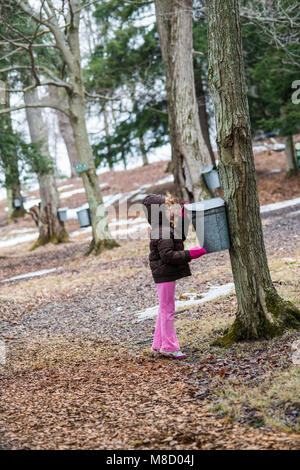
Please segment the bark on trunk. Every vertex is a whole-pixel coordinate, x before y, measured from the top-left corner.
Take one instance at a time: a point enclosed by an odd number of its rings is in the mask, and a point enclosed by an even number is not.
[[[214,153],[212,149],[209,133],[208,117],[206,99],[205,93],[204,91],[202,77],[199,77],[195,84],[195,88],[198,106],[199,117],[201,130],[210,155],[211,160],[212,164],[215,164],[215,158]]]
[[[142,136],[139,136],[139,143],[142,156],[143,162],[143,166],[147,166],[149,163],[145,146],[144,140]]]
[[[211,163],[211,158],[200,127],[197,103],[195,91],[192,48],[192,0],[155,0],[157,25],[166,78],[169,123],[172,152],[172,165],[178,196],[188,201],[196,201],[210,197],[211,195],[205,184],[201,175],[203,167]]]
[[[50,165],[47,175],[42,171],[38,173],[38,177],[40,189],[41,206],[39,220],[39,236],[32,248],[32,250],[49,242],[57,243],[68,241],[68,236],[63,223],[59,220],[57,211],[59,207],[59,197],[56,184],[53,166]],[[41,158],[51,159],[48,146],[48,140],[47,131],[43,120],[42,113],[40,108],[26,108],[26,114],[32,143],[38,143],[40,146]],[[38,100],[38,96],[37,89],[35,88],[24,93],[25,105],[37,104]]]
[[[7,156],[3,155],[2,162],[4,170],[5,178],[5,183],[7,198],[8,219],[11,220],[16,218],[23,217],[26,212],[23,205],[23,200],[22,200],[20,183],[18,162],[17,149],[13,149],[13,151],[8,152]],[[11,135],[13,131],[10,113],[6,113],[2,118],[3,126],[3,131]],[[4,107],[9,109],[10,105],[9,93],[7,91],[5,94],[5,102]],[[14,202],[15,199],[19,199],[20,203],[20,207],[15,207]]]
[[[93,238],[88,253],[98,253],[106,249],[118,246],[117,242],[113,239],[109,230],[98,179],[95,168],[94,160],[91,147],[89,141],[86,125],[86,113],[84,97],[83,85],[81,80],[77,79],[74,85],[74,92],[68,94],[69,102],[69,107],[71,115],[71,122],[73,130],[75,142],[78,158],[80,163],[87,163],[88,167],[87,171],[81,174],[90,210],[92,226]]]
[[[286,163],[286,169],[287,173],[285,176],[290,177],[294,176],[298,174],[298,170],[295,152],[293,140],[293,136],[291,135],[284,138],[285,149]]]
[[[232,327],[223,338],[219,340],[219,344],[227,345],[234,341],[245,339],[268,338],[281,333],[288,327],[298,328],[300,324],[300,311],[290,303],[280,298],[273,285],[269,272],[263,236],[252,146],[248,105],[245,84],[238,0],[230,0],[223,2],[216,0],[206,0],[207,10],[209,53],[209,83],[214,105],[217,131],[217,140],[219,152],[219,168],[221,181],[228,212],[228,219],[232,245],[230,254],[238,304],[236,319]]]
[[[78,163],[78,159],[73,131],[72,126],[70,120],[66,114],[61,112],[57,110],[56,113],[58,121],[59,130],[66,146],[70,164],[71,172],[71,178],[77,177],[76,169],[75,168]],[[63,99],[59,92],[58,88],[54,86],[49,86],[49,95],[53,103],[62,103],[64,108],[66,103],[67,99]]]
[[[79,0],[74,0],[71,2],[74,15],[72,23],[69,29],[68,46],[74,60],[70,69],[68,96],[68,110],[70,114],[70,119],[73,131],[79,163],[86,163],[89,169],[81,174],[90,211],[92,227],[93,239],[87,253],[98,253],[106,249],[118,246],[117,242],[113,239],[109,230],[98,179],[96,172],[95,165],[86,125],[86,109],[83,80],[81,66],[81,58],[79,40],[79,30],[81,3]]]

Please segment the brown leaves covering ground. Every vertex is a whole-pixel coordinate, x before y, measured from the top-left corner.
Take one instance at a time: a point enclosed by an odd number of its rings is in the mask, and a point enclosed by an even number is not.
[[[217,417],[191,396],[192,388],[185,382],[194,372],[193,365],[131,354],[123,348],[115,350],[101,346],[88,348],[74,343],[68,343],[46,344],[46,359],[40,346],[37,350],[26,351],[23,345],[23,368],[10,372],[7,377],[2,379],[1,421],[0,428],[6,447],[12,449],[198,449],[300,449],[300,437],[270,430],[247,429]],[[26,361],[31,361],[30,368],[26,368]],[[55,347],[55,356],[49,352]]]
[[[157,298],[147,261],[148,241],[121,242],[121,247],[94,257],[83,257],[88,243],[75,242],[58,246],[50,245],[29,253],[30,244],[7,248],[0,262],[2,279],[35,270],[56,267],[57,271],[41,278],[26,279],[0,285],[2,330],[8,350],[7,365],[0,370],[1,403],[0,416],[1,446],[6,449],[285,449],[300,449],[298,426],[300,405],[299,388],[299,372],[291,363],[291,343],[298,337],[295,332],[270,341],[239,344],[226,351],[212,346],[211,342],[232,323],[237,305],[234,294],[188,309],[176,315],[176,326],[181,346],[187,354],[185,362],[173,362],[149,354],[155,321],[137,322],[133,312],[157,304]],[[299,214],[294,216],[275,215],[264,220],[266,243],[273,277],[280,294],[299,305],[299,235]],[[178,281],[177,294],[194,291],[201,294],[213,286],[233,282],[228,252],[221,252],[202,258],[192,265],[193,277]],[[299,180],[284,180],[284,172],[267,174],[270,169],[284,168],[284,156],[274,152],[270,155],[256,156],[261,204],[300,196]],[[101,182],[109,181],[107,193],[124,192],[164,177],[165,161],[148,167],[115,174],[100,175]],[[71,202],[76,207],[82,203],[83,194],[78,194]],[[80,180],[73,180],[76,187],[81,185]],[[28,224],[26,218],[19,226]]]

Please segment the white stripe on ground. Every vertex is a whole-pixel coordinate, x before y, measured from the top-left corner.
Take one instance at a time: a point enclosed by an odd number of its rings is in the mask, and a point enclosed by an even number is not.
[[[14,237],[10,239],[6,240],[0,240],[0,248],[3,248],[13,246],[19,244],[28,242],[33,240],[37,238],[38,236],[38,232],[35,232],[35,233],[24,235],[20,237]]]
[[[233,283],[229,283],[221,286],[214,286],[210,288],[208,292],[203,294],[186,293],[182,295],[189,298],[186,300],[177,300],[175,303],[175,311],[181,310],[184,308],[199,305],[206,302],[214,300],[219,297],[227,295],[232,292],[235,288]],[[158,313],[158,305],[136,312],[135,313],[139,321],[141,321],[152,318]],[[201,299],[197,298],[201,294]]]
[[[57,268],[53,268],[49,269],[46,269],[38,271],[31,272],[16,276],[3,280],[0,282],[4,283],[16,280],[23,279],[27,278],[40,276],[56,271]]]
[[[295,205],[300,204],[300,197],[298,198],[292,199],[266,205],[261,206],[260,211],[262,213],[269,212],[281,209]]]

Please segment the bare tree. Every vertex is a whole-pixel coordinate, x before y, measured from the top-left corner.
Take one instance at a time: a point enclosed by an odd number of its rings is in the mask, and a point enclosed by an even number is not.
[[[201,175],[203,167],[211,163],[211,157],[201,130],[195,90],[193,63],[192,23],[193,17],[193,0],[156,0],[155,3],[157,24],[166,78],[170,138],[172,149],[172,164],[178,195],[187,200],[198,200],[209,198],[210,194]]]
[[[229,0],[225,2],[217,0],[206,0],[207,10],[209,53],[209,85],[214,104],[217,132],[217,141],[219,153],[219,166],[221,182],[228,211],[228,218],[232,244],[230,254],[238,304],[235,323],[218,344],[227,345],[234,341],[245,339],[268,338],[280,334],[287,328],[300,328],[300,311],[291,303],[282,299],[278,294],[272,282],[268,266],[262,228],[253,154],[248,105],[245,82],[238,0]]]
[[[300,19],[299,2],[296,0],[285,1],[279,0],[241,0],[241,17],[243,22],[252,23],[279,49],[285,51],[285,58],[284,63],[294,65],[300,67],[300,50],[298,46],[300,38]],[[291,45],[297,46],[291,48]]]
[[[25,35],[18,27],[18,23],[12,25],[7,22],[6,27],[14,32],[14,36],[7,36],[3,38],[15,50],[22,48],[28,53],[31,65],[13,65],[6,71],[23,68],[31,71],[35,83],[27,88],[52,85],[65,89],[67,94],[67,107],[62,103],[38,103],[29,107],[39,107],[48,106],[65,113],[69,118],[72,126],[79,163],[84,164],[82,177],[90,210],[93,234],[93,238],[89,251],[97,253],[117,245],[110,234],[105,214],[102,197],[95,169],[94,160],[86,126],[86,96],[83,83],[81,64],[79,29],[82,11],[86,4],[78,0],[61,1],[59,9],[57,3],[51,0],[42,0],[35,2],[34,6],[38,3],[38,8],[31,7],[28,1],[8,0],[7,4],[16,11],[16,15],[21,14],[26,16],[35,26],[33,34]],[[39,51],[44,48],[57,51],[63,64],[63,68],[39,64]],[[28,108],[26,104],[12,109]],[[48,41],[41,42],[41,37],[45,37]],[[27,90],[15,90],[25,92]]]
[[[75,166],[79,163],[78,158],[72,126],[69,117],[64,113],[56,109],[56,115],[57,117],[59,130],[65,144],[67,151],[70,165],[71,173],[71,178],[76,177],[77,175]],[[66,97],[61,96],[59,87],[54,86],[49,86],[49,97],[51,102],[58,104],[62,102],[63,105],[66,109],[67,107]]]
[[[21,194],[21,190],[18,160],[17,148],[14,148],[14,143],[11,143],[12,152],[8,148],[4,149],[4,155],[2,155],[2,165],[5,177],[5,183],[7,198],[8,220],[24,216],[26,212],[23,205],[23,200]],[[10,113],[7,113],[4,117],[1,131],[7,134],[12,134],[12,125]],[[5,102],[3,106],[6,108],[10,107],[9,93],[5,92]],[[15,201],[19,201],[19,207],[16,208]]]
[[[44,245],[49,242],[56,243],[67,241],[69,238],[64,226],[63,222],[61,222],[58,216],[59,200],[59,196],[56,184],[54,169],[48,146],[48,133],[43,118],[41,108],[34,108],[33,105],[39,101],[37,88],[33,88],[25,92],[24,97],[25,104],[27,105],[26,112],[27,120],[32,143],[39,144],[39,151],[43,160],[48,162],[44,165],[46,170],[37,169],[40,192],[41,203],[39,215],[39,236],[32,249]]]

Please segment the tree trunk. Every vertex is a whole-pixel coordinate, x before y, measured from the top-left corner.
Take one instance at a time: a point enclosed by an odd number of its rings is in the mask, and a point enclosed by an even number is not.
[[[10,220],[15,219],[19,217],[23,217],[26,212],[24,208],[21,193],[19,173],[18,161],[17,148],[8,150],[6,157],[4,154],[2,160],[5,177],[5,184],[7,196],[7,200],[8,218]],[[2,116],[3,127],[3,131],[11,135],[13,131],[10,113],[5,114],[7,115]],[[7,91],[5,94],[5,108],[10,108],[10,103],[9,94]],[[20,203],[20,207],[15,207],[14,202],[15,199],[19,199]]]
[[[61,112],[57,110],[56,113],[58,121],[59,130],[66,146],[70,164],[71,172],[71,178],[78,176],[75,168],[78,163],[78,159],[73,131],[70,120],[66,114]],[[66,98],[65,100],[60,96],[58,88],[54,86],[49,86],[49,95],[53,103],[62,103],[65,105]]]
[[[209,83],[214,105],[217,131],[217,141],[219,153],[219,168],[221,181],[228,212],[228,218],[231,240],[230,254],[238,304],[235,323],[218,344],[227,345],[234,341],[246,339],[269,338],[283,332],[285,328],[300,328],[300,311],[291,303],[280,298],[272,283],[268,267],[262,228],[250,129],[250,120],[246,93],[238,0],[230,0],[223,2],[216,0],[206,0],[207,12],[209,51]]]
[[[72,0],[71,5],[74,13],[72,24],[69,29],[68,44],[73,59],[70,71],[68,94],[68,109],[72,126],[79,163],[87,163],[88,170],[81,174],[90,211],[92,227],[93,239],[88,250],[87,254],[92,253],[96,254],[104,250],[118,246],[117,242],[113,239],[109,230],[98,179],[96,172],[92,149],[89,140],[86,124],[86,109],[83,80],[81,66],[81,59],[79,39],[79,31],[81,4],[80,0]]]
[[[109,170],[112,171],[113,169],[113,156],[111,147],[110,142],[110,135],[109,126],[108,115],[105,102],[103,102],[102,107],[103,116],[104,120],[104,127],[106,139],[108,154],[108,160]]]
[[[188,201],[197,201],[211,196],[201,175],[203,167],[211,163],[211,157],[200,128],[198,109],[195,91],[192,46],[192,0],[155,0],[157,25],[166,78],[169,123],[172,152],[172,167],[178,196]]]
[[[144,140],[142,136],[139,136],[139,140],[140,148],[142,155],[143,162],[143,166],[147,166],[149,163],[145,146]]]
[[[41,206],[39,220],[39,236],[32,249],[50,242],[56,243],[68,241],[68,236],[63,223],[58,219],[59,197],[55,180],[54,169],[51,164],[47,169],[47,173],[43,170],[38,171],[38,177],[40,189]],[[26,114],[32,143],[40,144],[40,149],[41,157],[50,161],[51,159],[48,146],[48,140],[47,131],[43,120],[42,113],[40,108],[26,108]],[[25,105],[37,104],[39,98],[36,87],[24,93]]]
[[[198,106],[199,117],[201,130],[207,147],[209,152],[212,164],[215,164],[215,158],[213,150],[211,144],[209,132],[208,117],[206,101],[206,98],[203,86],[203,81],[201,75],[197,81],[196,79],[195,88]]]
[[[69,107],[71,115],[71,122],[73,130],[78,158],[80,163],[87,163],[88,170],[81,174],[91,215],[93,238],[87,254],[94,252],[96,254],[106,249],[118,246],[117,242],[113,239],[109,230],[98,179],[95,168],[94,160],[91,147],[88,136],[86,125],[86,113],[83,86],[80,73],[76,80],[74,80],[74,91],[68,95],[69,103]]]
[[[285,150],[286,161],[286,165],[287,177],[290,177],[298,174],[298,169],[295,152],[293,140],[293,136],[291,135],[284,138]]]

